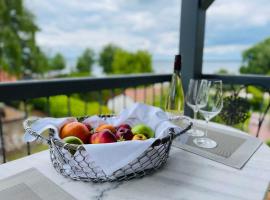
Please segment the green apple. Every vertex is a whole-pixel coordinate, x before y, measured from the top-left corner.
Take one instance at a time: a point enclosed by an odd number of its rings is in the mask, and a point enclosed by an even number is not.
[[[67,136],[69,137],[65,137],[63,140],[65,143],[74,144],[80,145],[83,144],[82,140],[77,137],[73,136]]]
[[[133,130],[131,130],[134,135],[141,134],[145,135],[147,138],[151,138],[154,137],[154,132],[150,127],[145,125],[146,124],[139,124],[135,126],[131,129]]]
[[[71,144],[81,145],[83,144],[82,140],[77,137],[73,136],[69,136],[67,137],[66,137],[62,140],[66,143]],[[70,155],[74,155],[76,152],[76,150],[69,149],[71,150],[68,151],[72,154]]]

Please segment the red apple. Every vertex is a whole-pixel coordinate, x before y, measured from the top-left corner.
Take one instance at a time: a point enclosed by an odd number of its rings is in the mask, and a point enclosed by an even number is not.
[[[128,124],[122,124],[118,126],[118,129],[123,128],[125,128],[131,130],[131,126]]]
[[[89,138],[88,143],[91,144],[91,139],[93,134],[90,134]]]
[[[87,128],[89,131],[89,133],[92,129],[91,125],[86,123],[83,123]]]
[[[91,135],[90,139],[90,143],[95,144],[106,143],[110,143],[117,142],[116,136],[109,130],[107,129],[105,129],[99,132],[97,132]]]
[[[110,124],[102,124],[96,128],[95,131],[95,132],[99,132],[103,130],[107,130],[107,129],[111,131],[112,133],[116,133],[116,130],[114,126]]]
[[[132,140],[133,136],[133,134],[130,129],[122,127],[120,127],[117,131],[115,135],[116,135],[117,140]]]

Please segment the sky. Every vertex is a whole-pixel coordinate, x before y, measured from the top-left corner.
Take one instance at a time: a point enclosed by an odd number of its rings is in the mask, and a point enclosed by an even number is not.
[[[85,0],[48,0],[44,1],[36,0],[25,0],[26,7],[35,14],[36,22],[40,28],[40,32],[37,33],[37,42],[50,56],[59,51],[69,60],[75,60],[82,52],[85,48],[90,47],[97,53],[101,50],[103,46],[109,43],[114,43],[128,50],[133,51],[140,49],[144,49],[151,52],[154,60],[166,60],[171,59],[178,51],[180,22],[181,0]],[[241,61],[241,55],[242,51],[270,36],[270,0],[216,0],[208,10],[207,14],[204,55],[204,60],[232,60]]]
[[[205,58],[222,59],[241,59],[241,55],[242,51],[263,40],[270,36],[270,0],[216,0],[207,12],[206,34],[205,41],[205,48],[204,50]]]

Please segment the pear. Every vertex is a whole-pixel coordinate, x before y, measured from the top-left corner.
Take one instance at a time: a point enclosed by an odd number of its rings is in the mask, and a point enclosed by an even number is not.
[[[138,135],[134,135],[132,139],[133,140],[146,140],[147,139],[145,135],[141,134],[136,134]]]

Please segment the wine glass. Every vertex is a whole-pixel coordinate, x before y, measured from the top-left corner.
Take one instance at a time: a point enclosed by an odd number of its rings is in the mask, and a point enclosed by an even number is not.
[[[196,120],[197,118],[197,114],[200,108],[205,106],[206,104],[207,99],[205,98],[204,102],[202,97],[203,91],[203,90],[207,89],[207,87],[208,81],[203,79],[201,80],[190,79],[188,89],[186,96],[186,104],[192,109],[194,114],[193,117],[193,124],[195,125]],[[196,137],[200,137],[204,135],[204,133],[203,131],[196,128],[196,126],[192,126],[194,127],[189,131],[188,132],[191,136]]]
[[[219,114],[219,113],[222,109],[223,105],[222,82],[221,80],[214,80],[212,81],[208,81],[208,87],[204,89],[206,90],[201,90],[201,100],[205,103],[205,96],[206,98],[207,102],[205,106],[199,108],[199,111],[203,116],[206,121],[206,126],[205,135],[204,137],[196,138],[192,141],[198,146],[204,148],[214,148],[217,146],[217,142],[207,137],[207,133],[208,123],[212,118]]]

